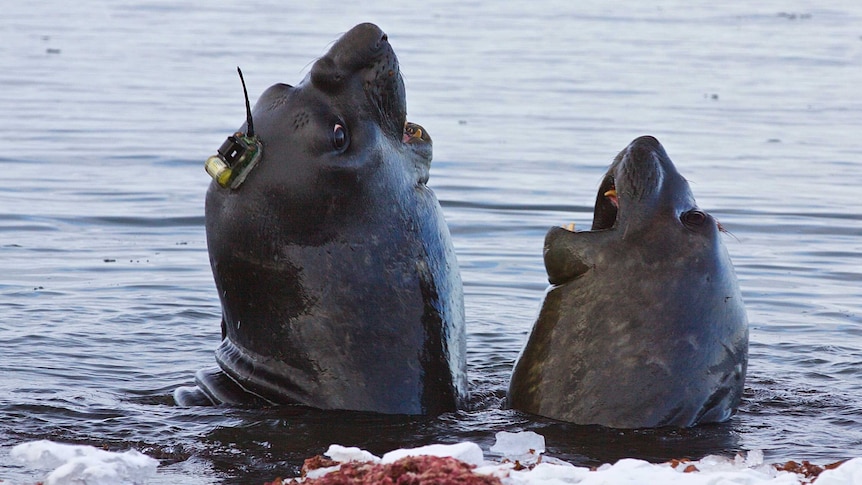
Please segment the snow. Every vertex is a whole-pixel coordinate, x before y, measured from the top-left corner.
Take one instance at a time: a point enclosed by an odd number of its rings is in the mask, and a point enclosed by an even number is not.
[[[538,458],[545,450],[545,437],[535,432],[529,431],[515,433],[511,432],[501,431],[496,434],[496,443],[490,449],[491,452],[497,453],[510,460],[514,461],[516,460],[522,463],[535,463]]]
[[[595,470],[576,466],[541,454],[546,450],[544,437],[534,432],[511,433],[503,431],[496,434],[496,442],[489,451],[504,456],[504,462],[486,461],[480,446],[469,442],[452,445],[432,445],[418,448],[397,450],[387,453],[380,459],[363,450],[333,445],[326,454],[336,462],[361,461],[386,464],[407,456],[430,455],[441,457],[450,456],[474,465],[476,473],[496,476],[506,485],[629,485],[648,483],[659,483],[673,485],[802,485],[809,483],[800,475],[785,471],[779,471],[764,462],[763,452],[752,450],[745,456],[730,458],[711,455],[695,461],[681,463],[675,469],[670,463],[656,464],[630,458],[620,460],[613,464],[605,464]],[[862,457],[847,462],[836,469],[823,471],[817,481],[817,485],[841,485],[862,484]],[[514,460],[533,466],[516,471]],[[330,467],[313,476],[320,476],[338,467]],[[698,471],[688,472],[683,470],[692,465]]]
[[[858,484],[862,484],[862,458],[855,458],[844,463],[837,468],[825,471],[820,474],[816,482],[817,485],[835,485]]]
[[[542,463],[531,470],[511,471],[504,483],[513,485],[530,484],[571,484],[586,485],[613,484],[617,485],[651,483],[695,485],[722,484],[736,484],[757,485],[761,484],[780,485],[796,485],[800,483],[797,475],[791,473],[747,468],[724,468],[715,472],[704,470],[698,472],[686,473],[681,470],[682,466],[673,469],[670,465],[655,465],[642,460],[632,459],[622,459],[612,465],[604,465],[595,471],[580,467],[567,467]],[[701,462],[692,462],[700,469]]]
[[[339,465],[315,469],[308,471],[307,478],[318,478],[328,473],[339,469],[341,463],[355,462],[372,463],[381,463],[381,458],[376,456],[369,452],[356,447],[347,447],[335,444],[332,444],[324,454],[326,456],[339,463]]]
[[[131,450],[121,453],[105,451],[91,446],[64,444],[43,440],[19,444],[9,452],[12,458],[38,469],[53,469],[44,480],[44,485],[114,485],[141,484],[155,474],[159,462],[135,450]]]
[[[708,456],[696,461],[686,462],[673,466],[669,463],[653,464],[642,460],[629,458],[603,465],[596,470],[572,465],[542,454],[545,449],[544,437],[532,432],[513,433],[499,432],[496,443],[488,450],[504,457],[503,461],[485,460],[483,451],[476,443],[466,442],[448,445],[437,444],[416,448],[390,451],[381,458],[359,448],[331,445],[325,454],[338,463],[354,461],[387,464],[407,456],[430,455],[441,457],[453,457],[476,466],[474,472],[498,477],[506,485],[621,485],[655,483],[675,485],[803,485],[808,482],[800,475],[786,471],[779,471],[769,464],[764,464],[763,454],[755,450],[744,456],[729,457]],[[10,455],[17,460],[39,470],[51,470],[44,480],[45,485],[95,485],[142,484],[155,475],[158,461],[134,450],[119,453],[105,451],[89,446],[64,444],[43,440],[20,444],[12,449]],[[816,485],[841,485],[862,484],[862,458],[854,458],[834,469],[823,471],[816,481]],[[310,477],[321,476],[339,467],[330,467],[311,471]],[[529,467],[516,470],[515,459]],[[698,470],[686,472],[686,468]]]
[[[325,453],[326,456],[340,463],[345,463],[353,461],[379,463],[381,459],[367,451],[354,447],[346,447],[336,444],[332,444]]]
[[[439,457],[452,457],[469,464],[476,466],[484,464],[484,456],[482,450],[477,444],[470,442],[463,442],[456,444],[448,445],[438,444],[410,449],[401,449],[388,452],[382,458],[381,464],[389,464],[408,456],[416,456],[427,455]]]

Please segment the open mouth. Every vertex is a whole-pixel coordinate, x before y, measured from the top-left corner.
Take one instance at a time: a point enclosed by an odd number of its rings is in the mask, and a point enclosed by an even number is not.
[[[616,223],[619,210],[619,199],[616,186],[615,178],[609,173],[604,179],[598,191],[594,211],[592,230],[604,230],[612,228]]]
[[[427,182],[429,165],[432,158],[432,141],[430,136],[426,130],[420,125],[405,120],[402,135],[402,142],[407,150],[407,152],[412,154],[414,162],[418,163],[417,167],[420,172],[419,180],[423,182]]]
[[[617,191],[615,185],[612,185],[607,191],[603,192],[603,196],[607,197],[614,207],[619,208],[619,203],[617,195]]]
[[[431,143],[431,139],[426,130],[420,125],[407,121],[404,126],[402,141],[406,144]]]
[[[593,221],[591,229],[594,231],[612,229],[616,224],[619,210],[619,198],[614,177],[610,172],[603,180],[599,188],[594,209]],[[575,232],[574,222],[562,227],[572,232]]]

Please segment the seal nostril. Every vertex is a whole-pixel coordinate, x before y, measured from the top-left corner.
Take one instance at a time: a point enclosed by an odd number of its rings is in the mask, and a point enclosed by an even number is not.
[[[384,33],[381,38],[381,42],[387,42],[388,40],[388,35]]]

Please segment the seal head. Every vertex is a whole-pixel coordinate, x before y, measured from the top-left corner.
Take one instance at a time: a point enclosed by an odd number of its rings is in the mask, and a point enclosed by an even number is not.
[[[512,408],[568,422],[623,428],[686,426],[728,420],[740,404],[747,364],[748,338],[747,318],[732,264],[721,240],[722,229],[715,219],[698,207],[686,180],[679,174],[661,144],[651,136],[639,137],[618,155],[601,182],[596,200],[592,230],[579,232],[553,227],[545,238],[544,257],[550,287],[526,345],[516,363],[507,396]]]

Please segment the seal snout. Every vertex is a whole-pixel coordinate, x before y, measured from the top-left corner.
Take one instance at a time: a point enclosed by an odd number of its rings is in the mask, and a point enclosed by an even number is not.
[[[653,178],[646,172],[660,172],[666,160],[669,160],[660,142],[655,138],[651,136],[641,136],[634,140],[620,153],[614,166],[617,172],[629,174],[640,172],[637,178],[642,179],[648,179]]]
[[[635,147],[643,149],[654,150],[663,150],[662,146],[658,140],[655,137],[648,135],[638,137],[629,144],[629,149],[635,148]]]
[[[406,118],[406,95],[397,57],[388,39],[388,35],[377,26],[370,23],[363,23],[356,26],[335,42],[328,52],[315,63],[311,70],[310,77],[313,85],[328,95],[341,97],[353,104],[357,102],[368,103],[367,110],[392,138],[400,139]]]
[[[623,170],[637,170],[640,166],[647,165],[665,165],[669,163],[669,158],[662,145],[655,137],[646,135],[639,137],[634,140],[622,151],[618,157],[618,161],[613,165],[626,166]]]
[[[626,202],[639,202],[659,195],[664,191],[663,187],[669,174],[676,174],[674,166],[661,144],[654,136],[641,136],[632,141],[626,148],[621,151],[612,165],[608,173],[613,175],[616,181],[616,193],[618,206]]]
[[[314,74],[318,64],[322,64],[320,74],[326,74],[325,70],[336,70],[348,74],[370,68],[382,61],[387,63],[397,73],[397,61],[391,46],[388,41],[388,35],[377,26],[371,23],[365,23],[358,25],[343,35],[330,49],[325,56],[318,61],[312,70],[312,75],[316,82],[320,76]]]
[[[601,183],[596,198],[592,230],[604,230],[613,228],[617,223],[623,210],[630,212],[641,204],[642,200],[660,192],[665,180],[666,172],[675,170],[660,142],[655,137],[646,135],[635,139],[618,154]]]

